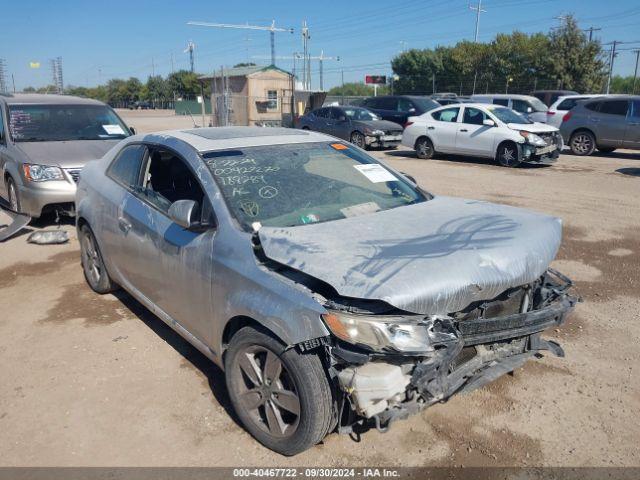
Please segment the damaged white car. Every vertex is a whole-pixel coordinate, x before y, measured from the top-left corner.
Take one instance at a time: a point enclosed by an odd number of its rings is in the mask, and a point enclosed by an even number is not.
[[[562,357],[561,346],[540,336],[543,330],[561,325],[577,300],[568,293],[571,281],[549,268],[561,242],[560,219],[507,206],[429,194],[403,175],[369,156],[361,149],[323,134],[289,129],[232,127],[176,131],[129,137],[99,161],[88,164],[81,177],[77,198],[77,222],[85,277],[92,288],[101,294],[123,287],[225,371],[230,398],[242,424],[260,443],[287,456],[302,452],[335,430],[342,433],[373,426],[384,431],[395,421],[460,392],[476,389],[547,351]]]

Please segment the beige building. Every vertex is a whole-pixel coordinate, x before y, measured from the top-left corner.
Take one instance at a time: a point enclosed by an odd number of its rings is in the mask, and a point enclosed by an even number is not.
[[[251,66],[231,68],[216,72],[212,75],[200,77],[200,81],[209,83],[211,87],[212,126],[230,125],[251,126],[273,126],[288,125],[291,121],[291,111],[293,79],[291,74],[275,66]]]

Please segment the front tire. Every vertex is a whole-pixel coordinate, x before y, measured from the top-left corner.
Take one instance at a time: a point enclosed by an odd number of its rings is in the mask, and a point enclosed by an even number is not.
[[[515,167],[519,166],[521,162],[519,156],[518,148],[516,144],[512,142],[505,142],[499,146],[496,157],[496,159],[501,166],[508,167]]]
[[[287,456],[294,455],[308,449],[322,440],[333,426],[333,397],[324,367],[318,355],[309,353],[303,354],[294,349],[285,350],[285,346],[273,337],[251,327],[244,327],[233,336],[225,356],[226,383],[233,406],[242,423],[249,433],[267,448]]]
[[[85,224],[80,229],[80,234],[81,262],[85,278],[91,289],[97,293],[103,294],[110,293],[118,288],[112,281],[107,271],[95,237],[91,229]]]
[[[415,145],[415,149],[417,157],[421,159],[431,159],[434,154],[434,148],[431,140],[425,137],[422,137],[417,140]]]
[[[12,177],[8,177],[6,184],[7,193],[9,205],[11,210],[16,213],[20,213],[21,209],[20,200],[17,188],[15,182]]]
[[[585,130],[576,132],[571,136],[569,144],[571,150],[574,155],[580,156],[584,156],[591,155],[594,151],[596,147],[596,141],[594,135],[590,132]]]
[[[350,142],[360,148],[365,149],[366,149],[366,143],[364,135],[360,132],[356,131],[351,134],[350,138]]]

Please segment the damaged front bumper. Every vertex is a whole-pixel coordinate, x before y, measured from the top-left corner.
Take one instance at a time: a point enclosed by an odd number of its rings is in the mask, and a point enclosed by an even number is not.
[[[333,369],[339,388],[344,394],[343,406],[340,413],[340,429],[343,433],[351,431],[354,424],[373,419],[377,428],[384,431],[392,421],[405,418],[432,404],[443,401],[457,393],[472,391],[520,367],[528,360],[546,350],[561,358],[565,354],[558,343],[540,337],[544,330],[562,325],[567,315],[579,300],[566,292],[571,285],[570,280],[554,270],[548,270],[535,285],[523,287],[521,312],[491,317],[490,310],[497,302],[484,302],[482,314],[474,319],[468,312],[461,316],[440,317],[436,321],[442,342],[436,345],[432,353],[421,356],[367,353],[342,345],[327,348],[332,356]]]

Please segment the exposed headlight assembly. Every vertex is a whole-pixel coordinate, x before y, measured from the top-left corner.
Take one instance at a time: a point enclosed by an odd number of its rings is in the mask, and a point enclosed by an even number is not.
[[[543,147],[547,145],[547,143],[539,136],[533,133],[525,131],[519,131],[520,135],[524,137],[528,143],[529,143],[538,147]]]
[[[435,317],[427,317],[419,315],[401,316],[366,315],[349,313],[340,311],[332,311],[322,316],[325,322],[335,336],[351,344],[364,346],[378,352],[421,353],[434,352],[435,345],[458,341],[456,330],[448,320]]]
[[[384,135],[384,131],[377,129],[376,130],[366,129],[367,136],[368,135],[376,136],[380,136]]]
[[[24,164],[23,169],[24,175],[27,181],[37,182],[41,182],[55,180],[65,180],[61,169],[55,166],[51,166],[32,164]]]

